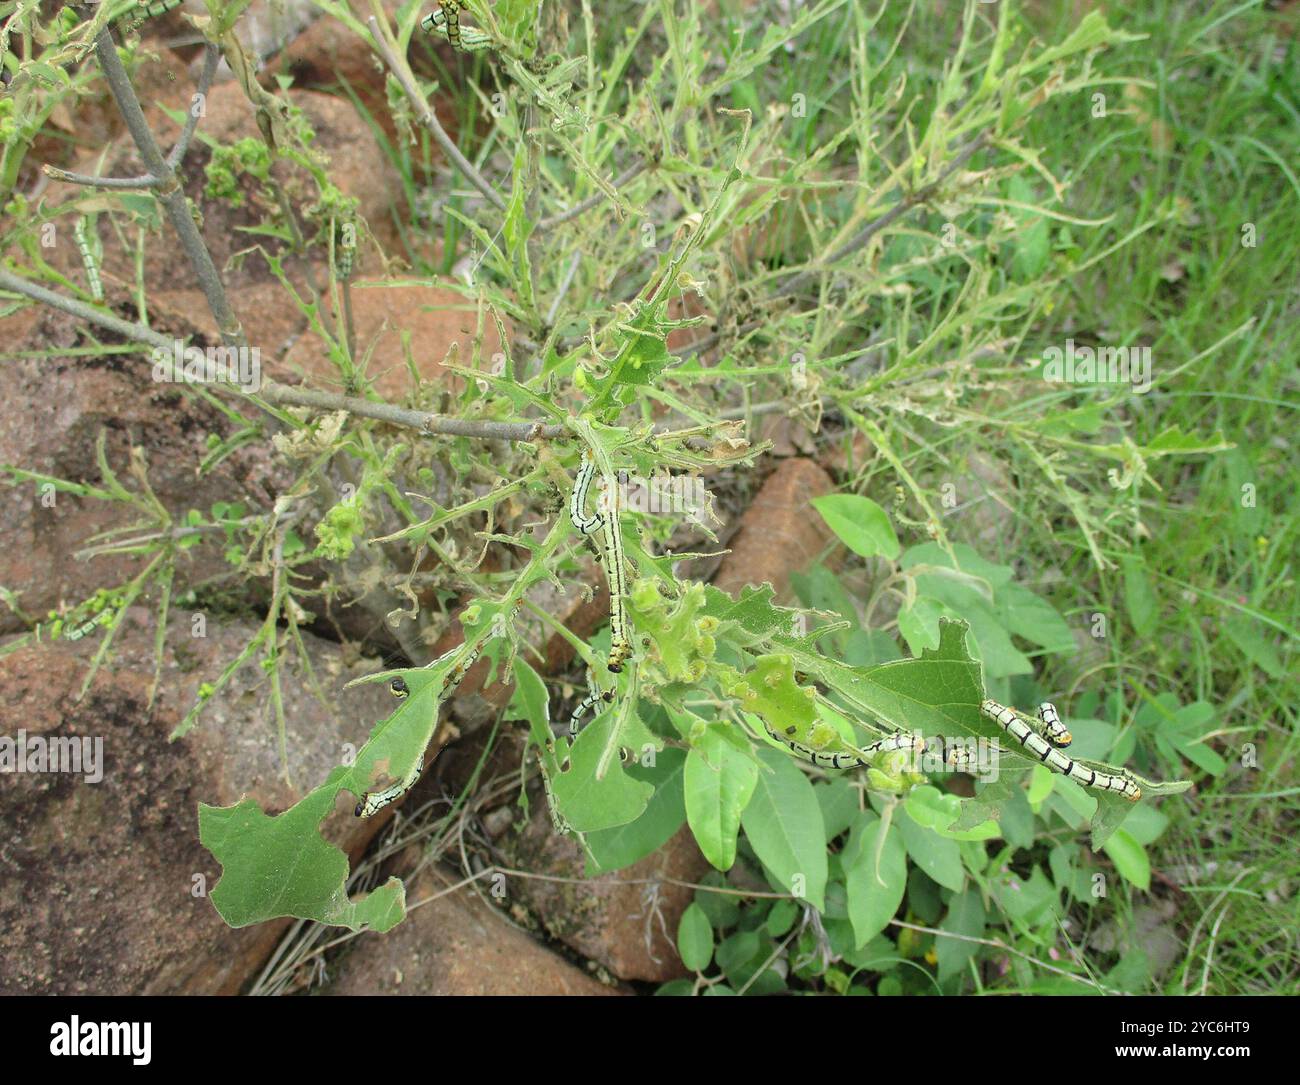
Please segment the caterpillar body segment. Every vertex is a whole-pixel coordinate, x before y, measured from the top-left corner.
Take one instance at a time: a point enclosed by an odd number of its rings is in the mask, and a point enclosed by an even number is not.
[[[1043,736],[1039,734],[1015,711],[991,700],[981,702],[981,713],[1005,731],[1011,738],[1036,757],[1051,770],[1076,780],[1085,786],[1121,794],[1134,803],[1141,798],[1141,788],[1125,776],[1102,773],[1080,764],[1053,747]]]
[[[570,519],[575,529],[584,536],[589,536],[598,532],[604,522],[597,512],[588,517],[585,512],[589,488],[595,473],[595,463],[589,449],[584,451],[582,459],[570,497],[569,510]]]
[[[485,641],[480,641],[471,651],[466,659],[459,663],[449,672],[444,680],[441,692],[443,697],[462,681],[471,667],[476,663],[482,651]],[[452,649],[453,653],[459,649]]]
[[[971,751],[967,744],[960,742],[952,742],[944,741],[942,752],[944,766],[954,772],[963,772],[971,770],[974,764],[974,759]]]
[[[924,747],[924,739],[919,735],[900,732],[880,739],[854,752],[832,752],[817,750],[797,741],[788,734],[783,734],[764,721],[764,727],[771,736],[802,759],[822,767],[841,769],[872,766],[874,755],[901,750],[911,752],[918,751]]]
[[[579,721],[587,712],[597,708],[603,703],[611,703],[614,698],[614,690],[600,690],[593,673],[588,669],[588,692],[586,696],[575,708],[570,717],[569,730],[571,738],[577,736],[579,729]]]
[[[620,673],[625,662],[631,655],[633,650],[626,610],[626,601],[628,590],[617,495],[604,490],[597,505],[602,510],[604,561],[610,596],[611,648],[607,663],[608,670],[615,674]]]
[[[1051,743],[1059,748],[1065,748],[1072,744],[1072,735],[1060,720],[1056,707],[1051,702],[1043,702],[1038,706],[1037,715],[1043,726],[1044,735]]]
[[[98,302],[103,301],[104,296],[95,247],[87,232],[87,220],[84,216],[76,219],[73,228],[74,239],[80,255],[86,275],[89,291],[93,299]]]
[[[365,793],[354,809],[354,816],[361,818],[368,818],[400,798],[413,787],[423,770],[424,760],[421,754],[413,769],[405,779],[381,790]],[[410,693],[409,687],[400,676],[390,681],[390,690],[394,696],[404,700]]]
[[[459,13],[464,4],[459,0],[440,0],[438,7],[421,21],[421,27],[426,33],[435,34],[446,38],[455,49],[464,52],[474,52],[488,48],[492,43],[492,39],[482,31],[471,27],[461,27],[459,23]]]

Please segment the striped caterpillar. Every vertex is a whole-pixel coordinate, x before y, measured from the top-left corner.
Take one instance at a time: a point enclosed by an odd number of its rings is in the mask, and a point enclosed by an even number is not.
[[[589,488],[595,473],[595,463],[589,449],[585,449],[570,497],[569,514],[574,528],[587,539],[600,531],[605,570],[609,585],[610,605],[611,648],[606,667],[612,672],[618,674],[632,653],[629,625],[626,612],[627,581],[622,537],[618,514],[618,495],[608,489],[603,489],[597,503],[597,512],[588,517],[586,510]]]
[[[603,534],[606,574],[609,583],[610,605],[611,648],[607,663],[608,671],[616,674],[621,672],[624,662],[633,654],[626,611],[627,583],[622,537],[617,505],[617,494],[607,489],[603,491],[598,502],[598,508],[603,508],[604,529]]]
[[[1054,748],[1049,739],[1066,746],[1072,737],[1061,723],[1054,707],[1046,703],[1039,708],[1040,722],[1050,738],[1043,738],[1019,713],[992,700],[984,700],[979,708],[985,717],[997,725],[1051,770],[1076,780],[1086,786],[1117,793],[1134,802],[1141,798],[1141,788],[1127,777],[1102,773],[1081,765]]]
[[[98,267],[98,257],[95,250],[98,246],[98,235],[93,245],[87,233],[87,218],[83,216],[78,218],[74,223],[73,229],[74,239],[78,248],[86,274],[90,293],[95,301],[102,302],[104,295]]]
[[[884,737],[855,752],[825,752],[797,742],[789,736],[797,733],[799,728],[795,726],[788,727],[785,735],[780,733],[764,720],[764,726],[768,733],[802,759],[819,766],[840,769],[860,767],[872,767],[874,755],[901,750],[914,753],[924,747],[924,741],[919,735],[900,732]]]
[[[151,3],[146,3],[142,1],[117,19],[117,24],[127,25],[128,29],[138,26],[146,20],[160,16],[180,6],[183,0],[155,0]]]
[[[588,668],[588,692],[586,696],[575,708],[571,715],[569,728],[571,737],[576,737],[579,729],[579,719],[589,711],[602,703],[610,703],[614,698],[614,690],[600,690],[592,671]]]
[[[468,52],[480,51],[491,46],[491,38],[481,31],[471,27],[462,28],[459,23],[459,12],[464,5],[462,0],[439,0],[439,7],[421,21],[421,27],[425,32],[445,37],[457,51]]]
[[[354,809],[354,816],[361,818],[368,818],[400,798],[413,787],[423,770],[424,760],[421,754],[414,767],[405,779],[382,790],[365,793]],[[397,677],[390,682],[390,692],[403,701],[409,696],[410,689],[402,678]]]
[[[336,223],[335,232],[335,267],[336,275],[339,280],[346,280],[350,278],[352,272],[356,250],[356,226],[353,222]]]

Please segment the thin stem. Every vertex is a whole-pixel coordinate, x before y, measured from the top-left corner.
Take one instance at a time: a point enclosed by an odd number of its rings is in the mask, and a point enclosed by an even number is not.
[[[829,257],[825,264],[835,266],[845,257],[866,246],[873,237],[913,208],[932,199],[943,183],[965,164],[986,143],[987,133],[982,133],[960,147],[934,181],[905,196],[888,210],[867,224],[852,238]],[[822,271],[822,267],[811,267],[799,273],[777,290],[775,297],[784,297],[796,292]]]
[[[399,58],[390,39],[387,26],[381,27],[377,19],[372,15],[368,20],[374,47],[398,81],[421,123],[426,127],[447,156],[495,208],[505,210],[505,201],[462,153],[443,128],[427,100],[416,84],[413,75],[404,60]]]
[[[178,166],[185,155],[191,142],[201,114],[196,112],[193,101],[188,116],[179,138],[167,157],[167,164],[174,168]],[[211,86],[220,57],[220,51],[216,44],[209,42],[206,47],[204,67],[201,73],[195,92],[196,97],[206,98]]]
[[[155,187],[156,179],[151,175],[141,175],[133,177],[99,177],[65,170],[47,163],[42,166],[43,173],[54,180],[83,186],[114,190],[146,190]]]
[[[606,193],[598,191],[576,205],[564,211],[540,220],[534,227],[534,234],[543,233],[577,217],[596,206],[608,197]],[[610,183],[611,187],[618,189],[632,180],[646,170],[649,164],[645,159],[636,162]]]
[[[31,298],[53,308],[113,332],[129,340],[171,351],[174,340],[161,334],[142,324],[133,324],[79,300],[63,296],[22,278],[0,267],[0,288]]]

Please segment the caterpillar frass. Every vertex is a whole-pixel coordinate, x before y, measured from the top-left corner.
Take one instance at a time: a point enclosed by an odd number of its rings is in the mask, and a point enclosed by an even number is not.
[[[852,753],[819,751],[795,741],[787,734],[780,733],[764,721],[764,725],[769,734],[801,758],[818,766],[839,769],[859,767],[871,767],[873,755],[901,750],[912,752],[921,749],[925,741],[918,735],[900,732],[875,741],[859,751],[867,757]],[[797,732],[798,728],[791,727],[789,732]]]
[[[1044,737],[1040,735],[1015,711],[991,700],[984,700],[980,707],[981,713],[1002,729],[1024,748],[1033,754],[1051,770],[1074,779],[1086,786],[1117,793],[1134,802],[1141,798],[1141,788],[1127,777],[1102,773],[1081,765],[1050,745]]]
[[[1049,702],[1044,702],[1038,706],[1037,715],[1043,726],[1044,737],[1055,746],[1059,748],[1067,748],[1072,742],[1072,735],[1062,723],[1054,705]]]
[[[87,234],[87,220],[84,216],[78,218],[74,223],[73,229],[74,239],[78,248],[87,277],[88,287],[93,299],[98,302],[102,302],[104,297],[98,266],[98,261],[90,239]]]
[[[602,519],[599,514],[593,514],[589,517],[585,515],[588,491],[595,472],[595,463],[589,449],[584,449],[582,460],[570,496],[569,515],[575,529],[584,536],[589,536],[598,531],[602,524]]]
[[[361,818],[369,818],[377,812],[401,797],[415,784],[423,770],[423,755],[420,756],[410,774],[402,781],[379,791],[365,793],[354,809],[354,816]],[[404,680],[400,677],[392,679],[389,690],[398,698],[403,700],[409,696],[410,690]]]
[[[603,506],[603,538],[605,561],[610,597],[611,648],[607,663],[610,673],[620,673],[624,663],[632,654],[632,646],[626,612],[627,583],[622,538],[617,506],[617,495],[606,489],[600,496],[598,507]]]
[[[579,729],[579,720],[589,711],[603,703],[611,703],[614,697],[613,689],[603,691],[599,689],[594,675],[589,669],[587,673],[588,681],[588,692],[586,696],[575,708],[570,717],[569,731],[571,737],[576,737]]]

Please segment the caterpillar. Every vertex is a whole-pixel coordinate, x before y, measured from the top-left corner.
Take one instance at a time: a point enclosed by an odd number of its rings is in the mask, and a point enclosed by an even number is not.
[[[111,607],[107,607],[96,615],[78,627],[65,629],[63,636],[65,640],[74,641],[79,640],[90,634],[100,625],[105,623],[113,618],[117,612]]]
[[[99,274],[97,253],[95,251],[98,241],[97,234],[93,245],[87,234],[88,219],[84,216],[76,220],[73,227],[74,237],[85,269],[90,293],[95,301],[102,302],[104,297],[101,279]]]
[[[601,703],[611,703],[614,697],[614,690],[600,690],[592,671],[588,668],[588,692],[586,696],[575,708],[570,717],[570,737],[576,737],[579,729],[579,721],[583,715]]]
[[[551,784],[543,752],[539,749],[537,753],[537,758],[553,829],[558,835],[567,835],[573,832],[572,826],[560,811]],[[554,745],[547,747],[547,752],[554,754]]]
[[[445,696],[451,689],[462,681],[469,670],[475,663],[481,654],[485,641],[480,641],[470,652],[467,658],[458,664],[449,672],[444,681],[441,693]]]
[[[335,265],[336,275],[339,280],[346,280],[351,277],[356,250],[356,228],[354,223],[347,222],[337,224],[335,230]]]
[[[354,809],[354,816],[360,818],[369,818],[377,812],[401,797],[412,788],[423,770],[423,755],[421,755],[414,767],[405,779],[382,790],[365,793]],[[390,692],[403,701],[409,696],[410,689],[402,678],[397,677],[390,682]]]
[[[151,3],[146,3],[143,0],[118,18],[116,25],[128,25],[128,30],[139,25],[148,19],[160,16],[180,6],[183,0],[155,0]]]
[[[462,0],[439,0],[439,7],[421,21],[421,27],[427,33],[445,36],[455,49],[464,52],[480,51],[491,46],[491,38],[483,32],[471,27],[462,28],[459,23],[459,12],[464,5]]]
[[[1033,754],[1053,771],[1072,778],[1089,787],[1119,793],[1134,803],[1141,798],[1141,788],[1127,777],[1102,773],[1081,765],[1056,749],[1015,711],[992,700],[984,700],[979,708],[983,715],[1001,728],[1024,748]],[[1050,727],[1045,718],[1042,723]],[[1056,716],[1053,708],[1050,715]]]
[[[590,536],[600,529],[603,521],[599,514],[593,514],[589,517],[585,515],[588,491],[595,472],[595,464],[589,449],[584,449],[582,459],[570,497],[569,515],[575,529],[584,536]]]
[[[793,740],[789,735],[798,731],[797,727],[789,727],[786,734],[780,733],[764,720],[764,726],[768,733],[802,759],[819,766],[840,769],[871,766],[873,755],[900,750],[912,752],[922,748],[925,741],[918,735],[899,732],[876,741],[861,749],[860,753],[828,752],[817,750]]]
[[[627,581],[622,538],[617,507],[618,495],[607,489],[602,492],[598,505],[604,507],[603,541],[610,600],[611,647],[607,663],[610,673],[620,673],[624,663],[632,654],[632,646],[626,612]]]
[[[1054,705],[1049,702],[1043,702],[1038,706],[1037,715],[1043,726],[1044,737],[1055,746],[1062,748],[1068,747],[1072,742],[1072,735],[1062,723]]]

